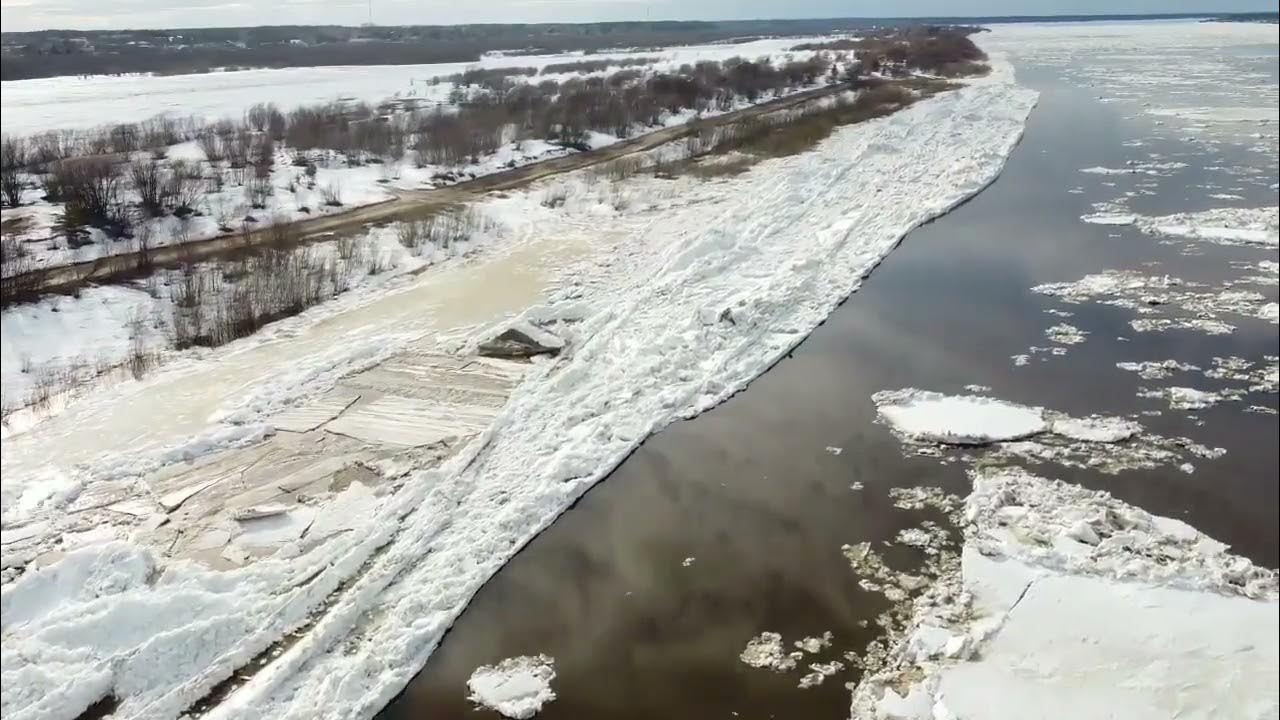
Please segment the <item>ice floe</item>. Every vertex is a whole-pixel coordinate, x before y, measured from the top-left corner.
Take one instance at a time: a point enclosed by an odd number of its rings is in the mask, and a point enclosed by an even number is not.
[[[491,666],[482,666],[476,669],[467,681],[467,686],[470,692],[468,699],[479,705],[496,711],[505,717],[517,720],[525,720],[537,714],[543,706],[557,698],[550,685],[555,676],[554,659],[545,655],[511,657]]]

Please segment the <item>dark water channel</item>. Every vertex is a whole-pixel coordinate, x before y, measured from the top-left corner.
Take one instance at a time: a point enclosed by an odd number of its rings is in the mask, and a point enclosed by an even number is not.
[[[1123,141],[1148,136],[1149,127],[1049,74],[1019,71],[1023,81],[1043,92],[1022,141],[999,180],[969,204],[912,234],[797,351],[721,407],[656,435],[484,585],[417,678],[381,715],[393,719],[497,717],[467,703],[465,682],[475,667],[515,655],[544,653],[556,657],[556,699],[539,718],[845,718],[848,712],[847,670],[814,689],[798,689],[798,676],[748,668],[737,657],[748,640],[764,630],[779,631],[787,642],[830,630],[836,643],[812,662],[863,648],[874,632],[863,626],[885,607],[882,598],[861,590],[841,551],[842,544],[885,541],[930,515],[894,509],[886,493],[892,486],[935,485],[962,495],[969,489],[963,465],[903,456],[899,442],[874,418],[873,392],[910,386],[955,393],[972,383],[991,386],[995,397],[1080,414],[1166,410],[1141,421],[1154,433],[1188,437],[1229,451],[1218,460],[1197,460],[1194,475],[1171,469],[1110,475],[1043,466],[1042,474],[1106,490],[1149,511],[1182,518],[1268,567],[1277,565],[1277,416],[1241,412],[1245,404],[1276,406],[1275,395],[1256,395],[1196,413],[1203,426],[1157,400],[1136,398],[1137,386],[1177,383],[1142,380],[1114,363],[1172,358],[1208,367],[1213,356],[1236,355],[1255,360],[1277,352],[1277,328],[1262,321],[1232,318],[1238,332],[1218,338],[1187,331],[1138,335],[1128,327],[1132,311],[1097,305],[1073,306],[1070,322],[1092,334],[1064,356],[1015,368],[1009,356],[1049,344],[1043,330],[1061,320],[1043,311],[1059,305],[1029,288],[1109,269],[1142,269],[1210,283],[1241,275],[1229,261],[1275,259],[1275,252],[1203,244],[1197,257],[1126,228],[1086,225],[1078,217],[1145,177],[1081,175],[1080,167],[1117,165],[1138,153]],[[1226,182],[1208,169],[1248,160],[1183,144],[1146,145],[1141,153],[1160,152],[1189,164],[1133,203],[1138,212],[1160,214],[1231,204],[1256,207],[1276,202],[1274,190],[1248,186],[1236,202],[1206,201],[1200,184]],[[886,550],[886,559],[904,566],[920,560],[901,548]],[[1211,390],[1219,385],[1197,374],[1184,384]]]

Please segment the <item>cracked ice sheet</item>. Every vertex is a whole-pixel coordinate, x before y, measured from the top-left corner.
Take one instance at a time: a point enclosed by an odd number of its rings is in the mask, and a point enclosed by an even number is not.
[[[876,671],[854,691],[854,717],[870,717],[872,708],[899,713],[890,717],[926,720],[937,717],[1026,718],[1158,718],[1275,717],[1280,701],[1274,681],[1279,663],[1276,574],[1228,552],[1225,546],[1175,519],[1152,515],[1101,492],[1038,477],[1017,468],[986,468],[972,472],[975,489],[966,501],[963,557],[958,576],[941,578],[938,585],[954,588],[934,604],[915,605],[912,626],[897,639],[900,661],[887,671]],[[893,683],[911,678],[910,688]]]
[[[811,152],[761,163],[730,183],[692,185],[689,199],[641,222],[606,210],[589,219],[602,236],[620,238],[619,270],[576,307],[586,309],[566,352],[553,363],[536,364],[495,421],[472,445],[437,470],[413,472],[365,526],[298,556],[278,555],[233,572],[170,569],[174,579],[97,598],[92,615],[84,600],[62,596],[46,609],[60,620],[61,637],[74,635],[85,673],[129,657],[118,716],[172,717],[290,630],[314,615],[317,624],[207,715],[208,719],[367,717],[383,707],[420,669],[475,592],[516,552],[658,428],[716,406],[763,372],[811,332],[910,230],[956,206],[993,181],[1019,138],[1037,94],[1016,85],[1009,65],[994,55],[991,75],[886,117],[840,129]],[[65,652],[46,643],[54,629],[46,623],[9,625],[5,622],[6,648],[24,656],[22,677],[4,667],[4,717],[73,716],[85,707],[73,698],[39,692],[36,676],[55,690],[66,689]],[[218,624],[115,640],[101,618],[144,606],[149,617],[178,619],[191,604],[181,591],[219,604]],[[538,217],[537,190],[490,202],[524,204]],[[731,309],[732,322],[702,323],[706,308]],[[129,655],[145,642],[148,652]]]
[[[997,561],[968,550],[963,560],[966,583],[976,594],[975,602],[993,615],[1011,609],[997,635],[984,646],[978,659],[949,666],[941,674],[936,694],[954,717],[980,717],[990,719],[1121,717],[1136,720],[1162,720],[1172,717],[1274,717],[1277,709],[1277,603],[1177,589],[1113,582],[1097,578],[1056,574],[1040,575],[1035,569],[1013,560]],[[1015,606],[1005,604],[1027,589]],[[991,702],[998,687],[999,702]]]

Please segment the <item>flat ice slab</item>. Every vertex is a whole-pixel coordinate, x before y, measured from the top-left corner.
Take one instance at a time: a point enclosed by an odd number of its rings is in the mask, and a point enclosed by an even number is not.
[[[469,700],[496,711],[506,717],[521,720],[533,717],[545,703],[552,701],[556,696],[550,685],[555,676],[554,659],[545,655],[509,658],[493,666],[482,666],[474,671],[467,684],[470,691]]]
[[[898,432],[918,441],[973,445],[1013,440],[1039,434],[1049,429],[1040,409],[977,396],[950,396],[927,391],[906,389],[876,393],[874,397],[880,415]]]

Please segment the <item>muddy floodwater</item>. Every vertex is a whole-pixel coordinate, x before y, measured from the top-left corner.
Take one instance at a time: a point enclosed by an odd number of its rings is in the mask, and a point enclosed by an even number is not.
[[[1151,512],[1181,518],[1266,567],[1277,565],[1277,417],[1242,409],[1247,405],[1276,408],[1276,394],[1258,393],[1189,414],[1135,393],[1145,382],[1115,363],[1173,358],[1208,368],[1214,356],[1258,359],[1277,352],[1277,326],[1260,319],[1234,318],[1235,333],[1215,336],[1187,331],[1136,333],[1129,326],[1133,311],[1100,304],[1072,305],[1069,323],[1091,334],[1067,353],[1015,367],[1010,357],[1047,344],[1045,329],[1061,320],[1044,310],[1064,306],[1030,289],[1041,283],[1069,281],[1108,269],[1136,269],[1217,284],[1240,273],[1231,263],[1275,259],[1274,251],[1200,243],[1167,243],[1131,228],[1084,224],[1079,218],[1134,184],[1156,182],[1155,193],[1132,198],[1132,210],[1151,216],[1204,208],[1204,187],[1229,182],[1220,169],[1257,164],[1256,155],[1227,145],[1212,147],[1152,137],[1152,118],[1133,115],[1049,70],[1018,66],[1021,81],[1043,92],[1021,144],[994,185],[955,212],[910,234],[854,295],[790,356],[721,407],[657,434],[529,545],[480,590],[416,679],[382,714],[384,719],[497,717],[468,703],[465,681],[476,667],[516,655],[545,653],[556,658],[555,699],[539,718],[846,718],[854,672],[845,669],[809,690],[797,687],[798,674],[751,668],[737,659],[749,639],[766,630],[780,633],[786,643],[831,631],[834,643],[801,663],[836,660],[871,641],[884,599],[861,589],[840,547],[865,541],[878,545],[933,514],[894,508],[889,488],[929,484],[964,496],[969,490],[964,464],[903,455],[902,444],[876,421],[872,393],[906,386],[957,394],[970,384],[990,386],[992,396],[1080,415],[1164,411],[1141,419],[1150,432],[1183,437],[1228,451],[1218,459],[1198,459],[1191,474],[1171,467],[1112,475],[1045,465],[1039,473],[1110,492]],[[1118,165],[1153,152],[1187,165],[1165,176],[1087,175],[1081,168]],[[1214,206],[1273,207],[1276,191],[1256,182],[1234,184],[1235,198]],[[885,549],[886,560],[906,568],[924,558],[901,546]],[[1186,384],[1213,390],[1214,382],[1198,375]],[[1274,283],[1262,293],[1275,301]]]

